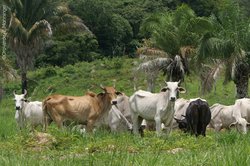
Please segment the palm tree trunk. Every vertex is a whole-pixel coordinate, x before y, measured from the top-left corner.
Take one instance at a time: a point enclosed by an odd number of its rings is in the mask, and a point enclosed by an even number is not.
[[[234,74],[233,80],[236,86],[236,90],[237,94],[236,93],[236,98],[242,98],[247,97],[248,93],[248,88],[249,72],[249,66],[245,61],[241,60],[241,61],[236,62],[236,65],[234,71],[235,71]]]
[[[3,97],[4,92],[2,84],[0,84],[0,103]]]
[[[22,93],[23,95],[26,89],[27,91],[27,73],[26,72],[22,72],[21,76],[21,80],[22,86],[21,84],[22,88]]]
[[[237,91],[236,98],[242,98],[247,97],[248,93],[248,81],[249,77],[247,76],[240,78],[240,81],[239,79],[236,83],[235,81],[236,89],[236,93]]]

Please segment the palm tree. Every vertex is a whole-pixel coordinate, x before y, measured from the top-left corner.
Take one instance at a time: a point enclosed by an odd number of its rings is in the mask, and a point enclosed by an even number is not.
[[[51,36],[52,32],[51,27],[49,23],[45,18],[48,13],[48,2],[50,1],[44,0],[33,1],[31,0],[4,0],[9,9],[10,19],[7,35],[9,43],[10,48],[16,55],[16,61],[20,69],[21,74],[22,88],[22,93],[24,93],[24,90],[27,89],[27,71],[33,67],[34,60],[35,56],[40,52],[43,47],[45,37]]]
[[[67,5],[63,4],[59,4],[57,1],[45,0],[4,0],[6,4],[9,8],[10,20],[8,31],[8,37],[9,45],[11,49],[16,55],[16,60],[21,72],[22,90],[23,94],[25,89],[27,89],[27,71],[33,68],[34,64],[34,60],[38,53],[44,48],[45,40],[52,35],[51,22],[56,33],[63,33],[81,30],[88,30],[88,28],[83,24],[82,20],[75,16],[70,15]]]
[[[224,6],[216,16],[214,15],[207,19],[207,24],[210,24],[211,29],[203,32],[200,42],[197,53],[198,57],[198,61],[203,61],[207,59],[222,59],[226,65],[225,79],[225,83],[231,80],[233,80],[236,86],[236,92],[237,90],[236,98],[242,98],[247,96],[248,92],[249,66],[247,62],[247,54],[244,52],[249,50],[250,32],[250,20],[244,17],[241,12],[239,5],[233,1],[227,1]]]
[[[167,56],[172,59],[172,63],[167,66],[167,68],[163,69],[164,73],[167,77],[166,80],[171,81],[184,81],[184,73],[189,73],[188,56],[194,53],[194,49],[198,42],[198,35],[190,30],[190,28],[192,21],[199,19],[200,23],[203,20],[196,16],[192,9],[186,5],[182,5],[176,10],[171,12],[161,13],[154,14],[146,19],[144,21],[141,28],[141,33],[150,38],[153,44],[151,46],[151,50],[160,50],[164,51]]]

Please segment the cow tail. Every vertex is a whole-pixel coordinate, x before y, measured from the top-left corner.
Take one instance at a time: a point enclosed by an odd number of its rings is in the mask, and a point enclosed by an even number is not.
[[[47,101],[50,100],[46,98],[43,102],[42,105],[43,112],[44,118],[44,131],[48,130],[47,129],[48,123],[48,118],[51,118],[49,113],[48,112],[48,105]]]

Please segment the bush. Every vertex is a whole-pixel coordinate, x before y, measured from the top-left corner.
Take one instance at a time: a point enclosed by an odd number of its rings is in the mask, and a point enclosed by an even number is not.
[[[81,61],[87,61],[89,62],[94,60],[100,55],[94,52],[96,52],[98,47],[98,43],[94,36],[94,35],[87,33],[81,33],[79,34],[70,34],[58,37],[56,37],[51,41],[46,44],[46,46],[44,54],[39,55],[37,58],[35,63],[36,67],[42,67],[50,65],[56,66],[60,66],[61,67],[70,64],[74,64]]]

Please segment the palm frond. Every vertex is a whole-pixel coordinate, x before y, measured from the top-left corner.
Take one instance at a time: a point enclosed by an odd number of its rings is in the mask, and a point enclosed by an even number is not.
[[[70,13],[70,9],[65,5],[61,6],[58,6],[55,11],[53,16],[50,20],[54,30],[55,34],[62,34],[76,32],[81,32],[92,33],[89,29],[79,17]]]
[[[183,63],[183,61],[181,57],[182,56],[176,55],[174,59],[169,65],[162,69],[164,73],[164,75],[167,75],[167,81],[182,81],[183,83],[184,79],[185,71],[185,67]]]
[[[213,66],[205,65],[202,66],[202,70],[200,74],[201,84],[201,91],[202,95],[203,95],[212,91],[213,87],[217,86],[215,84],[215,83],[218,78],[220,71],[220,70],[222,67],[221,62],[219,61],[217,61]]]
[[[44,20],[42,20],[37,22],[31,27],[31,28],[28,33],[28,41],[32,43],[32,41],[37,40],[34,38],[39,38],[45,36],[50,36],[52,35],[52,31],[51,26],[48,21]]]
[[[1,81],[6,82],[16,80],[18,77],[17,71],[14,69],[12,67],[9,63],[8,59],[5,58],[1,56],[0,59],[0,75],[2,79]]]
[[[156,48],[142,47],[141,47],[137,49],[136,54],[139,55],[140,60],[141,59],[146,59],[144,58],[148,59],[146,60],[153,59],[160,57],[168,57],[168,54],[165,52]]]

